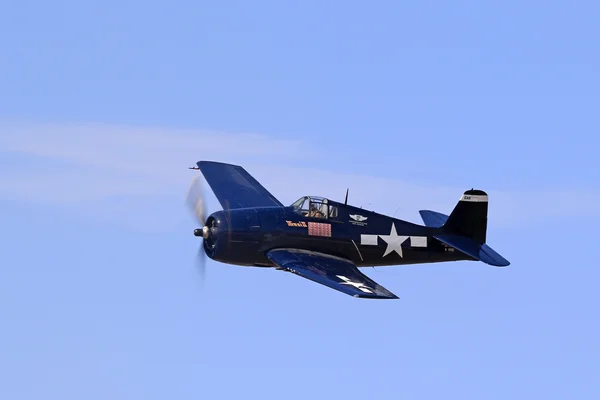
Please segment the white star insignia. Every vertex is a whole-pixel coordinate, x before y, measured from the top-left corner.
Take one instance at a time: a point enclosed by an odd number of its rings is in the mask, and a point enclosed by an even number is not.
[[[396,251],[402,258],[403,256],[401,244],[409,238],[409,236],[398,236],[396,230],[395,225],[393,222],[391,229],[390,235],[380,235],[378,236],[387,243],[387,247],[383,255],[383,257],[389,254],[393,251]]]
[[[348,278],[344,276],[340,275],[335,275],[339,278],[345,282],[340,282],[340,284],[344,284],[346,285],[353,286],[358,289],[366,293],[373,293],[373,291],[367,286],[360,282],[354,282],[352,281]]]

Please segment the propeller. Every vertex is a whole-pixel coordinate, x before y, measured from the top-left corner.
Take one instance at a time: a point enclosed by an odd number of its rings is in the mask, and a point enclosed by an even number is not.
[[[196,229],[194,231],[194,236],[201,237],[205,240],[209,238],[210,234],[210,228],[206,224],[206,205],[203,187],[201,177],[198,175],[193,178],[186,197],[186,204],[197,221],[202,228]],[[201,243],[198,251],[196,261],[196,266],[197,266],[202,280],[205,280],[206,254]]]

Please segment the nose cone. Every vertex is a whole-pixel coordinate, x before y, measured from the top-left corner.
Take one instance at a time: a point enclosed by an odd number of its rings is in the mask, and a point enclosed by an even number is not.
[[[210,234],[210,229],[206,226],[205,226],[200,229],[195,229],[194,231],[194,235],[198,237],[202,237],[207,240]]]

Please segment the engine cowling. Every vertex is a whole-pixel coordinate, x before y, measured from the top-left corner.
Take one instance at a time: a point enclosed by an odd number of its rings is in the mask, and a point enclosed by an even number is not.
[[[203,237],[203,248],[208,257],[216,261],[232,264],[245,265],[253,265],[258,255],[258,251],[262,238],[262,233],[259,226],[256,225],[257,218],[256,211],[244,209],[234,209],[236,210],[220,211],[214,213],[209,216],[204,227],[195,231],[194,235]]]

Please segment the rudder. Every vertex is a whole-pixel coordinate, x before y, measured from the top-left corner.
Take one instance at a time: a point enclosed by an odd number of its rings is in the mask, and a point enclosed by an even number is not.
[[[488,205],[488,197],[487,193],[481,190],[470,189],[465,192],[449,216],[442,229],[445,232],[462,236],[472,239],[478,244],[484,244],[486,241]]]

